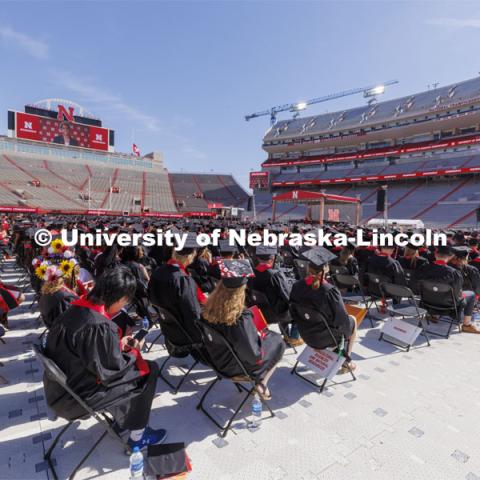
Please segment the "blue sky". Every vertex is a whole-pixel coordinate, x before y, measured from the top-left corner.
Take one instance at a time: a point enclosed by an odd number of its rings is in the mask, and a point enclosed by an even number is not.
[[[83,105],[103,120],[104,125],[116,130],[116,151],[130,151],[133,138],[143,153],[158,149],[164,153],[166,166],[173,171],[186,171],[231,173],[246,186],[249,170],[258,168],[267,155],[261,150],[261,139],[269,124],[267,116],[245,123],[244,115],[279,104],[303,100],[342,90],[396,78],[400,83],[389,88],[384,98],[392,98],[424,90],[435,81],[444,85],[476,76],[480,71],[477,50],[480,43],[480,2],[404,1],[223,1],[196,2],[128,1],[0,1],[0,53],[1,57],[0,94],[0,133],[6,133],[6,112],[8,108],[22,109],[25,104],[49,97],[69,98]],[[311,107],[306,113],[313,114],[356,106],[365,102],[360,95]]]

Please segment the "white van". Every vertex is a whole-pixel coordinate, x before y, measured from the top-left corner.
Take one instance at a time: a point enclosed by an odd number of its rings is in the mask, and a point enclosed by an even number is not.
[[[416,219],[388,219],[387,223],[389,228],[401,227],[404,229],[424,229],[425,227],[423,221]],[[380,228],[385,226],[385,220],[382,218],[376,218],[368,221],[367,223],[367,227]]]

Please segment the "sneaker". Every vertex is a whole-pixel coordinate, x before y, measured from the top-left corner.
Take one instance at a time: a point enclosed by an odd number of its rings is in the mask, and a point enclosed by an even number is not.
[[[475,325],[471,324],[466,324],[468,325],[463,324],[462,327],[462,332],[467,333],[480,334],[480,330],[475,327]]]
[[[146,427],[142,437],[139,441],[133,441],[130,437],[127,442],[127,443],[130,450],[133,451],[134,448],[137,447],[141,450],[151,445],[163,443],[167,437],[167,432],[165,429],[161,429],[155,430],[149,427]]]

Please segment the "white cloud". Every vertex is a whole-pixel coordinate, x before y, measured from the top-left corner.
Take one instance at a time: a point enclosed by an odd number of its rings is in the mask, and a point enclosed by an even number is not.
[[[3,43],[19,47],[31,56],[39,60],[44,60],[48,58],[49,54],[49,47],[47,43],[41,40],[32,37],[21,32],[15,30],[8,26],[0,25],[0,43]]]
[[[480,28],[480,19],[465,19],[443,18],[434,18],[426,21],[427,24],[432,25],[445,27],[462,28]]]

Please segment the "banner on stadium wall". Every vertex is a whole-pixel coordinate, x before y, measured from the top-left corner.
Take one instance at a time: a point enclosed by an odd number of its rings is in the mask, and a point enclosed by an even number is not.
[[[280,182],[272,182],[272,186],[284,186],[307,185],[333,184],[344,183],[353,183],[365,181],[394,180],[400,180],[436,176],[443,176],[456,175],[470,173],[476,173],[480,172],[480,166],[475,167],[470,167],[451,169],[445,169],[431,170],[423,172],[404,173],[385,175],[376,175],[351,177],[332,179],[320,179],[304,180]]]
[[[378,149],[373,149],[369,151],[361,153],[356,153],[318,156],[309,160],[303,159],[295,159],[278,161],[270,160],[263,163],[261,167],[273,167],[299,165],[304,165],[329,163],[362,159],[368,159],[390,155],[396,155],[426,151],[438,149],[443,149],[469,145],[480,143],[480,135],[474,135],[453,140],[438,142],[421,142],[417,144],[410,144],[398,147],[386,147]]]
[[[221,203],[208,203],[207,205],[209,209],[219,209],[223,208],[223,204]]]
[[[98,210],[88,210],[84,211],[78,210],[50,210],[26,207],[4,206],[0,206],[0,212],[7,213],[19,213],[42,214],[73,215],[112,216],[124,216],[122,212],[118,211]],[[189,212],[175,213],[149,212],[147,213],[133,213],[125,216],[130,217],[161,218],[181,218],[198,216],[199,217],[212,217],[215,215],[210,212]]]
[[[64,118],[59,112],[59,118],[53,118],[27,113],[15,112],[15,135],[17,138],[40,142],[57,144],[104,151],[108,151],[109,147],[109,129],[93,125],[87,125],[75,121],[72,108]]]
[[[25,207],[5,206],[0,206],[0,210],[1,212],[12,213],[38,213],[38,209],[36,208]]]

